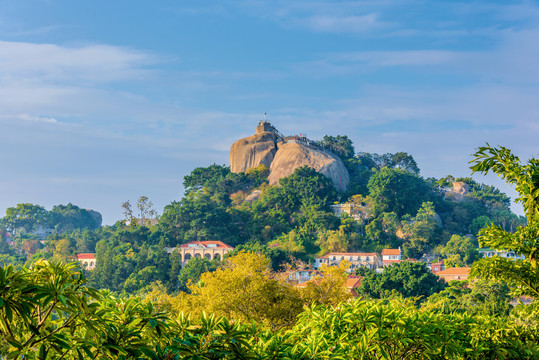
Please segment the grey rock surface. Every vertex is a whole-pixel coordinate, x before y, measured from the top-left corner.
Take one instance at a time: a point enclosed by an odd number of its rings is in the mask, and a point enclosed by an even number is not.
[[[231,147],[230,156],[231,172],[235,173],[244,172],[249,169],[257,166],[263,164],[269,168],[277,151],[276,141],[277,137],[276,135],[270,132],[262,132],[236,141]]]
[[[323,150],[317,147],[306,144],[293,142],[289,142],[279,144],[279,148],[271,164],[268,179],[270,185],[277,185],[280,178],[286,177],[292,174],[298,168],[305,166],[309,166],[330,179],[338,191],[342,192],[346,191],[350,181],[348,172],[340,158],[332,153]]]

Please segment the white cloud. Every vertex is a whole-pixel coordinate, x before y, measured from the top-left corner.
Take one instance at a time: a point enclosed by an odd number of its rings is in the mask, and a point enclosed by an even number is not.
[[[94,83],[106,82],[138,78],[142,77],[147,72],[146,67],[162,60],[157,56],[147,53],[126,48],[104,45],[89,45],[74,47],[61,46],[54,44],[40,44],[24,42],[16,42],[0,41],[0,79],[4,82],[11,80],[16,80],[20,82],[36,82],[47,81],[56,83],[61,82],[73,83],[79,81]]]
[[[359,33],[376,30],[388,26],[379,20],[378,14],[372,13],[373,14],[361,15],[349,15],[345,16],[329,15],[317,15],[308,17],[304,19],[295,19],[296,24],[303,26],[318,32],[334,32],[338,33],[342,32]]]
[[[19,114],[18,118],[25,121],[42,122],[54,124],[57,124],[58,122],[56,119],[51,117],[37,116],[26,114]]]

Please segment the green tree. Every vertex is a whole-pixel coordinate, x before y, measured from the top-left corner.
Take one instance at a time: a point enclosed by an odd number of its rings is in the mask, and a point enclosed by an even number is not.
[[[414,297],[427,297],[444,289],[446,285],[438,276],[434,274],[426,267],[424,263],[403,261],[392,265],[385,268],[382,274],[372,274],[365,276],[360,286],[357,290],[359,294],[365,295],[375,298],[383,298],[392,292],[396,292],[407,298]]]
[[[49,213],[48,211],[48,218],[49,226],[56,227],[59,233],[63,233],[79,229],[86,229],[93,230],[97,229],[101,226],[102,218],[98,212],[79,208],[78,206],[69,203],[66,205],[55,205]]]
[[[177,276],[179,283],[179,288],[181,291],[190,292],[188,286],[193,285],[198,283],[202,274],[208,272],[212,272],[217,270],[218,265],[218,261],[211,261],[205,258],[194,257],[188,262],[180,272],[179,276]]]
[[[410,155],[404,152],[398,152],[394,154],[388,153],[382,155],[374,153],[359,152],[356,158],[360,161],[362,165],[370,169],[380,170],[385,167],[399,169],[407,171],[419,176],[420,170],[414,158]]]
[[[454,234],[445,246],[441,249],[440,254],[448,258],[445,262],[445,268],[454,267],[470,266],[481,257],[474,242],[468,237]]]
[[[465,314],[475,314],[501,316],[508,314],[512,307],[510,303],[512,297],[510,295],[510,288],[504,283],[479,279],[479,280],[471,282],[464,280],[461,281],[457,280],[450,281],[448,287],[440,292],[431,295],[428,299],[422,306],[426,311],[442,311],[446,313],[458,312]]]
[[[16,207],[10,207],[6,209],[6,215],[4,219],[5,226],[9,232],[14,233],[18,232],[22,230],[29,232],[35,229],[39,224],[45,225],[47,222],[47,213],[44,207],[28,203],[21,204],[17,204]]]
[[[514,185],[520,196],[515,200],[523,205],[528,222],[527,226],[518,228],[514,233],[509,233],[499,226],[491,225],[481,230],[479,240],[481,246],[492,248],[501,251],[514,251],[518,254],[524,255],[525,259],[513,261],[505,258],[498,257],[486,258],[474,264],[471,274],[474,277],[479,277],[504,281],[514,287],[517,294],[529,295],[535,298],[539,297],[539,270],[537,264],[539,256],[539,161],[533,158],[523,165],[518,157],[505,147],[493,148],[488,145],[484,147],[480,147],[474,155],[471,168],[475,172],[486,174],[491,171],[504,179],[507,183]]]
[[[440,237],[442,230],[439,225],[437,215],[432,202],[424,202],[414,218],[409,220],[403,220],[403,224],[402,229],[404,233],[406,240],[403,245],[405,255],[410,258],[418,259],[428,250],[440,242]]]
[[[369,194],[374,200],[375,204],[374,208],[377,214],[384,212],[394,212],[400,217],[406,214],[415,214],[423,202],[429,200],[430,196],[430,188],[426,182],[421,178],[407,171],[396,169],[384,168],[373,175],[370,179],[368,184]]]
[[[330,150],[338,155],[343,159],[347,159],[353,157],[355,152],[352,141],[346,136],[337,135],[336,137],[332,136],[325,135],[322,140],[318,141],[317,144],[322,147]]]

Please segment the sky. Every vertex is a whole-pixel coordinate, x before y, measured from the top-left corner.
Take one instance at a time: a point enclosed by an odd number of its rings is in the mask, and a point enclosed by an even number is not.
[[[478,147],[488,144],[508,147],[524,161],[537,155],[539,128],[539,3],[535,1],[427,1],[401,0],[350,1],[242,0],[234,1],[110,1],[0,0],[0,214],[19,203],[34,203],[51,209],[53,205],[70,203],[101,212],[106,225],[123,218],[121,204],[147,195],[161,214],[165,205],[183,197],[182,181],[194,168],[228,163],[231,143],[254,133],[257,122],[265,116],[282,134],[305,134],[314,141],[326,135],[347,135],[354,143],[356,150],[377,153],[409,152],[416,160],[424,177],[470,176],[469,162]],[[475,174],[473,179],[499,187],[514,199],[517,194],[496,177]],[[522,215],[522,207],[515,205],[512,210]]]

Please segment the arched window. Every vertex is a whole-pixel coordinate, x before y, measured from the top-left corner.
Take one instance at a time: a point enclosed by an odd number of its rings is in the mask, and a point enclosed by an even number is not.
[[[201,255],[198,253],[196,253],[195,256],[197,258],[201,258]]]
[[[186,254],[185,255],[185,261],[189,261],[191,259],[191,255],[192,254],[188,253]]]
[[[207,253],[207,254],[204,255],[205,258],[209,260],[211,260],[211,255]]]
[[[214,257],[214,259],[220,260],[220,254],[215,254]]]
[[[94,262],[90,262],[90,267],[94,267]]]

